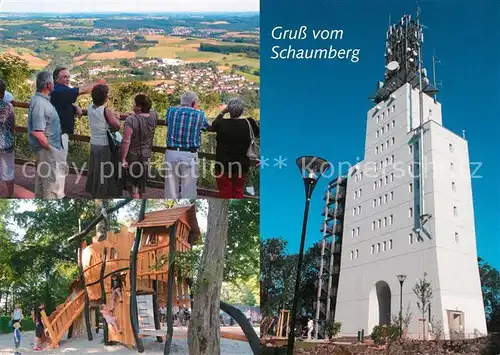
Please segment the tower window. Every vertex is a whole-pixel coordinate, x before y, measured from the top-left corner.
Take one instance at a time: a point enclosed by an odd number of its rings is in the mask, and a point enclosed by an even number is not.
[[[358,206],[358,214],[361,214],[361,206]]]
[[[390,161],[393,165],[394,161],[394,155],[391,155],[391,160]]]
[[[454,171],[454,164],[452,161],[450,164],[450,170],[453,171]]]
[[[393,240],[391,240],[393,239],[389,240],[389,249],[392,250],[393,246]]]
[[[377,243],[377,253],[380,253],[380,243]]]
[[[374,185],[373,187],[374,191],[377,187],[377,181],[374,181]]]
[[[457,217],[458,213],[457,207],[455,206],[454,205],[453,210],[454,216]]]
[[[393,182],[394,182],[394,173],[391,173],[390,177],[390,181]]]
[[[432,111],[433,110],[429,109],[429,117],[432,117]]]
[[[394,193],[392,192],[390,192],[390,200],[392,201],[394,198]]]
[[[455,242],[458,243],[459,243],[459,233],[457,232],[455,232]]]
[[[376,119],[377,124],[380,120],[380,115],[377,115],[376,118]]]
[[[409,146],[409,154],[412,154],[413,152],[413,146],[411,143]]]
[[[387,225],[387,217],[384,217],[383,222],[383,226],[386,227]]]
[[[356,249],[355,254],[355,259],[358,259],[359,253],[358,249]]]
[[[452,191],[456,191],[456,183],[454,182],[452,182]]]
[[[383,197],[379,196],[378,201],[379,205],[383,204],[382,203],[382,198]]]
[[[359,192],[359,197],[363,196],[362,195],[362,190],[360,187]]]
[[[372,230],[375,230],[375,221],[372,221]]]
[[[387,247],[386,249],[387,245],[385,240],[383,243],[383,247],[382,250],[385,251],[386,251]]]
[[[392,225],[394,221],[393,215],[390,215],[390,220],[389,224]]]
[[[377,228],[379,228],[380,230],[381,226],[381,219],[378,219]]]
[[[386,130],[389,131],[390,127],[390,126],[389,122],[386,126]]]
[[[396,144],[395,143],[395,137],[392,137],[391,142],[392,145]]]
[[[387,203],[388,199],[388,195],[386,193],[384,196],[384,203]]]
[[[353,258],[353,251],[351,251],[350,254],[350,260],[354,259]]]
[[[396,127],[395,126],[395,120],[393,120],[391,124],[392,124],[392,128]]]
[[[385,176],[385,183],[387,186],[388,180],[388,176]]]
[[[392,108],[392,112],[395,112],[395,105],[393,105]]]
[[[449,150],[452,154],[453,152],[453,144],[451,143],[449,143]]]
[[[413,209],[411,206],[409,209],[409,218],[413,217]]]
[[[375,254],[374,253],[375,246],[373,245],[371,245],[371,254]]]
[[[382,127],[381,130],[381,134],[384,134],[385,131],[385,127]]]
[[[353,216],[357,215],[356,214],[356,208],[353,208]]]
[[[389,146],[389,141],[388,139],[385,143],[385,148],[388,148]]]
[[[354,237],[355,233],[355,229],[352,229],[351,234],[352,237]]]
[[[411,232],[409,235],[409,244],[413,244],[413,235]]]
[[[409,183],[409,192],[412,193],[413,191],[413,184],[411,183]]]
[[[375,209],[376,205],[376,199],[373,199],[373,206]]]
[[[375,149],[375,154],[378,154],[379,150],[378,146],[376,146]]]
[[[356,236],[359,236],[360,229],[358,226],[356,229]]]
[[[380,132],[379,134],[379,130],[377,130],[376,133],[376,138],[379,138]]]

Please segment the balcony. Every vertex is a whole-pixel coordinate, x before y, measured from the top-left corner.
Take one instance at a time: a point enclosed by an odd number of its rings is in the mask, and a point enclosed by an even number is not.
[[[70,136],[71,142],[67,161],[69,169],[65,185],[65,193],[68,198],[91,198],[85,191],[87,170],[81,168],[87,166],[90,155],[90,137],[86,135],[76,134]],[[16,125],[15,129],[16,135],[15,158],[15,185],[14,194],[15,198],[27,199],[34,198],[34,182],[35,164],[32,153],[27,140],[27,127]],[[198,198],[218,197],[214,174],[210,174],[214,165],[215,154],[207,151],[198,151],[199,165]],[[164,198],[164,178],[158,177],[148,179],[146,193],[142,196],[146,198]],[[245,198],[258,199],[259,183],[259,160],[251,159],[252,166],[249,173],[248,181],[255,189],[255,195],[246,195]],[[166,146],[153,145],[153,156],[151,160],[152,171],[155,175],[159,171],[158,167],[162,164]],[[214,152],[215,144],[214,135],[210,133],[204,133],[202,139],[202,148]],[[21,119],[19,112],[30,107],[28,103],[13,101],[13,105],[16,109],[16,123],[27,121],[26,114]],[[163,141],[162,136],[166,130],[165,120],[158,120],[154,142]],[[7,191],[5,185],[0,183],[0,196],[7,196]],[[120,120],[124,121],[128,115],[120,115]],[[88,121],[84,120],[83,124],[88,126]],[[87,110],[83,110],[85,116]]]

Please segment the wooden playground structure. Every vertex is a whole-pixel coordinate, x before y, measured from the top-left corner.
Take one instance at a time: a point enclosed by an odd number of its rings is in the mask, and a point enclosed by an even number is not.
[[[82,275],[72,284],[72,292],[63,304],[59,305],[49,317],[42,310],[42,318],[51,348],[57,348],[64,335],[74,328],[90,328],[90,314],[97,314],[100,305],[105,304],[109,307],[111,300],[111,278],[115,275],[120,275],[123,281],[122,296],[124,302],[114,301],[114,315],[122,333],[103,322],[105,342],[117,342],[129,347],[136,346],[138,336],[165,336],[165,332],[160,330],[158,315],[158,304],[167,303],[169,284],[173,286],[171,304],[190,308],[190,301],[188,280],[169,276],[170,255],[188,251],[201,236],[196,216],[195,205],[177,207],[145,214],[144,219],[131,225],[142,231],[142,236],[131,232],[125,226],[117,233],[108,232],[107,237],[99,241],[95,236],[90,246],[83,242],[81,248]],[[136,299],[146,300],[145,304],[152,308],[147,313],[152,314],[154,319],[144,320],[138,312]],[[136,234],[140,241],[135,261],[132,256]],[[137,318],[138,330],[134,331],[134,313]],[[136,272],[130,272],[134,266]]]
[[[281,310],[279,314],[278,319],[276,323],[276,335],[269,335],[272,330],[275,323],[275,319],[271,317],[266,317],[262,322],[262,343],[281,343],[288,340],[290,328],[290,310]]]

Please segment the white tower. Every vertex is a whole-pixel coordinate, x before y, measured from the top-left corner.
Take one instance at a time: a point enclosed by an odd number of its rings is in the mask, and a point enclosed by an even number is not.
[[[368,111],[365,150],[365,159],[348,172],[340,273],[334,320],[342,322],[341,335],[356,336],[361,329],[368,336],[376,325],[387,324],[400,312],[400,284],[396,275],[406,275],[402,295],[404,316],[408,309],[412,319],[407,329],[408,337],[429,339],[429,313],[436,324],[441,324],[445,339],[480,336],[487,333],[477,259],[471,181],[467,141],[443,127],[440,104],[432,97],[438,91],[429,81],[421,63],[422,27],[417,16],[416,21],[405,15],[398,24],[390,27],[387,33],[385,82],[380,82],[372,99],[376,105]],[[433,295],[430,310],[423,319],[413,289],[415,283],[425,275],[431,284]]]

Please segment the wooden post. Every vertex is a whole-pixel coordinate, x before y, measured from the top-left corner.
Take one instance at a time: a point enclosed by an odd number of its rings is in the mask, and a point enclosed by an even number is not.
[[[159,292],[158,287],[158,280],[154,279],[156,280],[152,280],[152,286],[154,291],[153,296],[153,312],[155,328],[156,330],[160,330],[161,328],[159,316],[158,293]],[[163,343],[163,339],[161,336],[157,336],[157,342],[161,343],[162,341]]]
[[[87,289],[85,283],[85,278],[83,270],[82,253],[82,246],[81,241],[77,241],[79,242],[78,253],[78,266],[81,279],[83,284],[84,294],[84,312],[86,328],[87,333],[89,342],[93,340],[91,325],[90,320],[89,299]]]
[[[139,336],[139,324],[138,320],[137,297],[137,256],[139,249],[141,241],[142,233],[142,228],[138,227],[136,233],[133,248],[131,252],[130,261],[130,317],[132,329],[137,349],[139,353],[144,352],[144,346],[142,340]],[[144,219],[146,204],[146,200],[142,198],[138,222],[140,222]]]
[[[174,282],[175,275],[174,272],[175,265],[174,261],[176,246],[176,241],[177,223],[170,227],[169,240],[169,256],[168,263],[169,261],[168,272],[167,297],[167,335],[164,348],[164,355],[169,355],[172,341],[173,333],[173,322],[172,305],[172,301]]]
[[[101,298],[100,303],[102,304],[106,304],[107,300],[104,281],[104,275],[106,267],[107,255],[107,248],[104,248],[103,259],[103,261],[101,265],[100,276],[100,280]],[[107,322],[103,316],[102,318],[103,322],[104,344],[105,346],[109,345],[109,337],[108,326]],[[96,316],[97,326],[99,322],[98,317]],[[98,313],[96,314],[99,314],[99,310]]]

